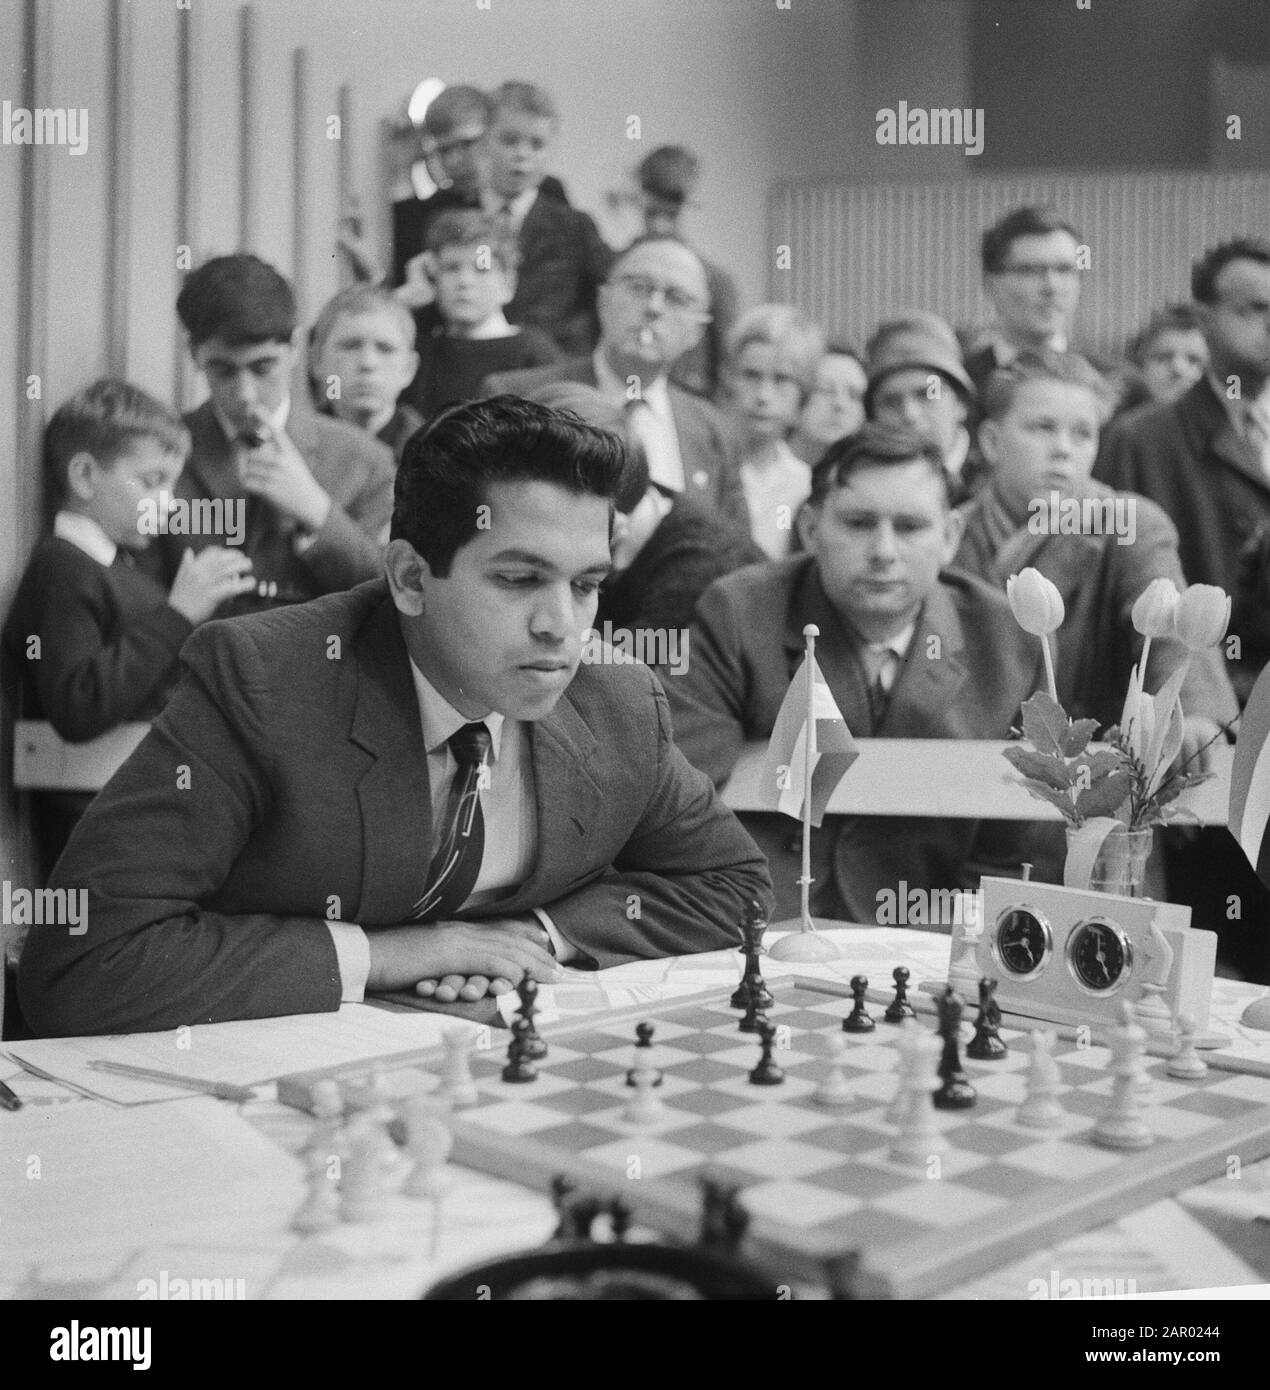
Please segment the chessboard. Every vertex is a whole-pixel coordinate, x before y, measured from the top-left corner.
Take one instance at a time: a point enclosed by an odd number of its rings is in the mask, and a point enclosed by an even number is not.
[[[1025,1128],[1015,1118],[1026,1093],[1032,1035],[1006,1022],[999,1031],[1009,1053],[998,1060],[961,1063],[978,1096],[973,1108],[933,1112],[945,1145],[915,1167],[891,1159],[897,1126],[886,1117],[898,1085],[900,1029],[874,1010],[875,1031],[852,1035],[841,1028],[849,1003],[808,981],[774,983],[767,1018],[776,1031],[773,1055],[785,1078],[777,1085],[752,1084],[760,1040],[737,1029],[741,1014],[723,993],[695,996],[540,1030],[548,1048],[533,1081],[504,1082],[505,1051],[486,1033],[470,1061],[477,1102],[450,1114],[454,1162],[545,1191],[558,1173],[599,1192],[619,1194],[642,1224],[681,1236],[696,1229],[702,1175],[737,1186],[752,1221],[745,1248],[783,1280],[824,1282],[827,1264],[850,1257],[873,1286],[908,1299],[938,1293],[979,1274],[1270,1154],[1270,1079],[1253,1063],[1211,1052],[1200,1080],[1171,1078],[1160,1055],[1145,1058],[1150,1084],[1139,1109],[1153,1141],[1132,1153],[1101,1147],[1090,1136],[1112,1095],[1110,1052],[1087,1030],[1055,1030],[1061,1116],[1052,1130]],[[433,1087],[440,1049],[425,1054],[286,1078],[278,1083],[281,1101],[308,1109],[316,1081],[334,1079],[351,1093],[365,1088],[373,1066],[376,1086],[401,1094]],[[655,1119],[631,1124],[628,1071],[636,1061],[635,1024],[653,1023],[652,1063],[661,1075]],[[847,1104],[828,1108],[815,1098],[835,1066],[851,1093]],[[919,1017],[906,1027],[935,1032],[931,1002],[913,997]],[[962,1042],[971,1038],[972,1007],[962,1025]],[[870,990],[868,999],[884,1002],[890,995]]]

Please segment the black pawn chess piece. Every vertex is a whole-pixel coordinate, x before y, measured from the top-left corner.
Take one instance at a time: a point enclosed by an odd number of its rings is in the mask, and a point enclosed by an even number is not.
[[[977,1095],[961,1068],[960,1049],[960,1027],[963,1009],[962,999],[949,985],[944,994],[936,997],[939,1019],[938,1031],[944,1043],[938,1068],[941,1085],[932,1092],[934,1105],[940,1109],[962,1109],[971,1107],[976,1103]]]
[[[700,1180],[702,1192],[702,1208],[698,1243],[704,1248],[735,1251],[746,1233],[750,1218],[740,1199],[740,1188],[738,1184],[728,1183],[706,1174]]]
[[[746,1010],[738,1024],[738,1031],[749,1033],[757,1033],[761,1023],[766,1022],[766,1015],[762,1006],[755,999],[750,999],[745,1006]]]
[[[916,1012],[908,999],[907,990],[910,972],[906,967],[900,966],[894,969],[892,974],[895,985],[895,996],[884,1012],[884,1020],[891,1023],[899,1023],[906,1019],[916,1017]]]
[[[553,1208],[557,1217],[557,1225],[553,1238],[560,1239],[567,1237],[571,1232],[572,1225],[569,1212],[570,1201],[577,1190],[576,1184],[563,1174],[557,1174],[552,1177],[550,1184],[550,1194]]]
[[[654,1025],[648,1022],[641,1022],[635,1027],[636,1038],[635,1047],[642,1049],[651,1049],[653,1045]],[[662,1085],[663,1073],[659,1070],[653,1068],[651,1086],[657,1087]],[[633,1067],[626,1072],[626,1085],[632,1087],[636,1084],[635,1079],[636,1071]]]
[[[966,1047],[966,1055],[972,1059],[988,1061],[1003,1059],[1008,1053],[1008,1047],[1000,1037],[1001,1011],[995,1000],[995,994],[998,983],[996,979],[982,978],[979,983],[979,1009],[974,1036]]]
[[[750,1083],[758,1085],[776,1085],[784,1082],[784,1072],[774,1061],[772,1056],[777,1028],[764,1017],[757,1028],[762,1048],[760,1061],[749,1074]]]
[[[545,1059],[548,1053],[547,1044],[538,1033],[534,1020],[536,1012],[536,1001],[538,990],[538,984],[533,978],[526,974],[517,986],[517,990],[520,1000],[519,1016],[525,1020],[528,1026],[524,1034],[524,1057],[534,1061]]]
[[[511,1028],[513,1036],[508,1048],[507,1062],[502,1071],[502,1081],[513,1083],[531,1082],[537,1078],[537,1070],[526,1053],[526,1033],[533,1025],[524,1017],[517,1017],[512,1021]]]
[[[853,1008],[843,1021],[842,1030],[851,1033],[868,1033],[875,1030],[875,1022],[865,1009],[865,995],[868,985],[867,977],[860,975],[852,977],[851,984]]]
[[[761,1011],[773,1006],[774,1000],[760,972],[759,957],[764,953],[762,943],[767,924],[766,917],[759,902],[751,901],[741,926],[745,967],[742,980],[731,997],[730,1003],[733,1008],[748,1009],[752,1002]]]

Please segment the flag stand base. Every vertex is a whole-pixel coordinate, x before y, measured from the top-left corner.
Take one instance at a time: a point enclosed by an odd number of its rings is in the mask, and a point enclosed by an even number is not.
[[[1242,1024],[1247,1027],[1270,1032],[1270,993],[1267,993],[1247,1006],[1241,1017]]]
[[[811,962],[835,959],[840,956],[840,949],[822,933],[822,929],[848,925],[822,919],[818,921],[798,917],[770,924],[768,932],[788,932],[765,949],[767,955],[778,960]]]

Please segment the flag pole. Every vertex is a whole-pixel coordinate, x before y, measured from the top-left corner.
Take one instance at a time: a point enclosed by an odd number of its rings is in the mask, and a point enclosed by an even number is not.
[[[767,953],[775,959],[809,962],[833,959],[839,955],[839,949],[816,928],[810,909],[810,889],[813,882],[811,871],[812,781],[817,761],[815,694],[815,639],[820,635],[816,624],[808,624],[802,629],[805,641],[806,701],[803,790],[801,808],[802,832],[802,853],[800,885],[800,920],[778,924],[790,928],[789,932],[774,942]]]

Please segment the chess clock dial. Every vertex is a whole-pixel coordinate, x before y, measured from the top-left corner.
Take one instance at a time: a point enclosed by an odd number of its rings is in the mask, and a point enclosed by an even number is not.
[[[1078,985],[1086,993],[1105,994],[1118,990],[1128,978],[1132,966],[1133,954],[1132,942],[1120,927],[1105,918],[1092,917],[1079,922],[1070,933],[1066,947],[1067,966]]]
[[[991,950],[997,964],[1009,976],[1018,981],[1035,979],[1047,965],[1053,950],[1053,936],[1049,924],[1041,914],[1028,907],[1014,906],[1001,913],[996,922],[991,939]]]

